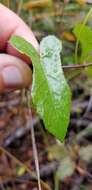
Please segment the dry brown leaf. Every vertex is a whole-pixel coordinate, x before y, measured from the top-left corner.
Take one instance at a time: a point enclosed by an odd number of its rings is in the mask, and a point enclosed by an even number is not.
[[[75,38],[73,34],[69,32],[65,31],[64,33],[63,31],[63,35],[62,33],[63,38],[69,41],[74,42],[75,40]]]
[[[52,5],[52,0],[37,0],[35,1],[30,1],[26,3],[23,4],[23,8],[28,9],[39,8],[43,8],[48,7]]]
[[[75,0],[76,2],[82,6],[88,1],[85,0]]]

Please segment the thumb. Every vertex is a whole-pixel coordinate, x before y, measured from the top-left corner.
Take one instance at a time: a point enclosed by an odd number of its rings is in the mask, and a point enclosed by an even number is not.
[[[1,93],[11,90],[23,88],[28,87],[32,82],[32,72],[28,65],[25,62],[18,58],[10,55],[4,54],[0,54],[0,93]]]

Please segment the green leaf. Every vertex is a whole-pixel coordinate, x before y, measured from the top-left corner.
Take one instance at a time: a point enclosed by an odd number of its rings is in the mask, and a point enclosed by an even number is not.
[[[53,36],[49,36],[43,39],[40,45],[40,56],[37,52],[32,46],[31,44],[26,41],[22,38],[17,36],[11,38],[10,43],[20,52],[29,56],[32,61],[33,67],[33,77],[32,92],[31,92],[33,103],[38,112],[43,120],[43,121],[47,130],[54,135],[59,139],[63,141],[66,134],[68,123],[69,123],[70,109],[71,96],[70,89],[65,79],[62,68],[61,67],[60,55],[61,49],[61,43],[57,38]]]
[[[87,62],[92,62],[92,30],[90,29],[91,28],[85,25],[83,26],[82,24],[78,24],[74,29],[74,33],[76,36],[81,45],[81,50],[80,63]],[[92,77],[92,66],[88,68],[86,68],[86,72],[88,75],[88,76]]]
[[[92,60],[92,31],[89,27],[85,25],[82,27],[82,24],[77,24],[74,29],[74,33],[76,36],[81,45],[82,51],[80,61],[82,64],[85,60],[87,62],[91,62]]]

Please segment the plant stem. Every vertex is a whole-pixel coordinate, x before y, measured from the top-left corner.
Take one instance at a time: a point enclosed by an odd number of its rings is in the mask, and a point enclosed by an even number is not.
[[[38,156],[36,144],[35,140],[34,127],[33,122],[31,118],[31,128],[29,129],[31,129],[31,133],[32,143],[33,151],[35,162],[36,171],[38,180],[38,186],[39,190],[42,190],[41,186],[40,177],[40,172],[39,165]],[[28,90],[27,95],[28,106],[29,112],[29,118],[31,115],[31,117],[32,118],[32,116],[30,105],[30,94],[28,93],[30,93]]]
[[[79,65],[81,64],[68,65],[63,65],[62,68],[65,69],[78,69],[76,68],[80,69],[78,68],[84,68],[92,66],[92,63],[87,64],[85,64],[87,63],[83,64]]]

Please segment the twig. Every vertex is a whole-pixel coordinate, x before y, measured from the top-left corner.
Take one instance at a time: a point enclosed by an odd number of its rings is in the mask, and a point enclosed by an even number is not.
[[[54,160],[52,161],[51,162],[46,164],[47,165],[42,165],[40,169],[40,175],[43,179],[45,176],[45,178],[50,176],[51,174],[55,172],[59,164],[59,161]],[[31,180],[31,178],[29,174],[27,173],[25,173],[25,174],[17,179],[21,180],[25,180],[26,181],[27,180]]]
[[[34,156],[35,162],[36,171],[38,180],[38,186],[39,190],[42,190],[41,186],[40,177],[40,172],[39,165],[38,156],[36,144],[35,140],[34,127],[33,120],[32,119],[32,115],[30,107],[30,95],[28,90],[27,95],[28,106],[29,112],[29,117],[31,117],[31,127],[32,125],[31,129],[30,127],[31,131],[32,144]]]
[[[87,64],[86,63],[84,64],[69,65],[63,65],[62,68],[65,69],[78,69],[76,68],[80,69],[78,68],[84,68],[92,66],[92,63]]]

